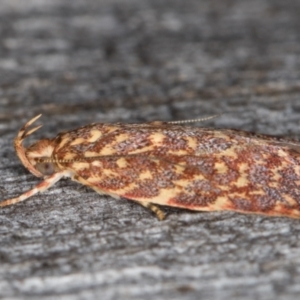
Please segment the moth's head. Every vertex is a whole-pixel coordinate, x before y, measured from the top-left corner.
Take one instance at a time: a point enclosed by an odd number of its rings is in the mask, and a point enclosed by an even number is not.
[[[51,175],[55,172],[57,168],[55,163],[51,159],[54,148],[53,141],[52,139],[43,139],[36,142],[30,146],[26,149],[25,154],[29,162],[33,168],[42,174],[42,176],[47,176]]]
[[[39,115],[32,119],[23,126],[20,130],[17,136],[14,141],[14,145],[18,156],[25,167],[33,174],[38,177],[42,177],[51,175],[57,171],[57,166],[55,162],[51,159],[54,148],[54,139],[43,139],[36,142],[27,148],[23,146],[23,142],[26,137],[30,135],[34,132],[42,126],[39,126],[28,130],[29,126],[37,120],[41,115]]]

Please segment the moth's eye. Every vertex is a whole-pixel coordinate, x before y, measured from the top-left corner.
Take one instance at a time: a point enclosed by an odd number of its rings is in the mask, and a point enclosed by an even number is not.
[[[49,162],[40,162],[35,165],[35,168],[44,175],[51,175],[55,172],[55,168],[53,163]]]

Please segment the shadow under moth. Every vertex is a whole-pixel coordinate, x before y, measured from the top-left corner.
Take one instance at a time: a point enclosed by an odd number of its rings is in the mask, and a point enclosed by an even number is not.
[[[164,214],[157,204],[199,211],[234,211],[244,213],[255,213],[274,216],[300,217],[300,142],[235,130],[198,128],[183,125],[179,122],[152,122],[140,124],[112,124],[96,123],[58,134],[55,138],[40,140],[26,148],[22,145],[23,140],[42,126],[28,129],[41,115],[32,119],[22,127],[14,141],[16,152],[22,163],[33,175],[44,178],[34,188],[15,198],[1,202],[0,207],[15,204],[49,188],[63,177],[69,177],[73,180],[90,187],[101,194],[106,194],[116,198],[126,198],[137,202],[153,211],[159,219],[164,219]]]

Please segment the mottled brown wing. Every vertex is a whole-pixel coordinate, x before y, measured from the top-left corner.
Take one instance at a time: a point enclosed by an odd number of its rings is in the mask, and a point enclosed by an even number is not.
[[[134,200],[190,209],[206,211],[223,210],[231,210],[241,212],[296,217],[300,217],[300,176],[299,153],[286,147],[279,148],[274,146],[259,145],[244,147],[237,145],[217,153],[193,155],[160,155],[149,153],[145,153],[122,156],[106,156],[90,158],[83,162],[73,164],[69,162],[65,167],[74,171],[76,175],[74,179],[102,193]]]

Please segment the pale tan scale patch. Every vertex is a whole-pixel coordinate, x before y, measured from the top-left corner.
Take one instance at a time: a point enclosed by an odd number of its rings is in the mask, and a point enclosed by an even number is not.
[[[102,172],[103,176],[112,177],[116,177],[116,178],[118,177],[118,173],[117,170],[105,169],[103,169]]]
[[[299,210],[295,209],[293,209],[291,213],[291,216],[295,218],[295,217],[298,218],[300,217],[300,214]]]
[[[181,156],[189,154],[189,151],[181,149],[182,150],[173,149],[175,150],[171,149],[168,149],[168,154],[174,154],[178,156]]]
[[[122,133],[124,134],[119,134],[116,138],[114,142],[115,143],[117,144],[122,142],[125,141],[129,140],[130,136],[126,133]]]
[[[186,179],[174,180],[174,184],[179,186],[186,187],[184,186],[188,186],[192,183],[191,182],[201,181],[206,179],[205,178],[203,175],[199,174],[192,177],[194,178],[191,179]]]
[[[184,138],[187,140],[188,147],[190,147],[190,148],[195,150],[196,148],[197,150],[198,145],[197,140],[195,138],[189,137]]]
[[[277,201],[273,209],[274,212],[278,212],[280,213],[286,209],[286,206]],[[297,214],[299,214],[299,211],[297,211]]]
[[[232,188],[228,185],[219,185],[218,188],[225,192],[230,190]]]
[[[96,160],[96,161],[91,162],[92,166],[97,167],[103,167],[103,166],[102,162]]]
[[[173,182],[176,186],[180,186],[184,187],[189,185],[191,182],[191,180],[179,179],[181,180],[174,180]],[[195,179],[197,178],[193,178],[193,181],[197,180]]]
[[[174,172],[178,174],[182,174],[184,171],[184,164],[180,164],[182,165],[175,165],[174,168]]]
[[[163,144],[164,138],[165,140],[165,135],[161,133],[153,133],[155,134],[151,134],[149,137],[149,138],[154,145],[159,145]]]
[[[150,146],[145,147],[147,146],[145,146],[140,149],[135,149],[137,150],[130,151],[130,154],[135,154],[142,153],[146,152],[151,151],[154,149],[154,145],[150,145]],[[156,144],[155,146],[157,146]]]
[[[90,133],[91,137],[88,140],[88,142],[92,143],[96,141],[102,136],[102,132],[98,130],[91,130]]]
[[[77,138],[69,144],[71,145],[69,146],[73,146],[85,143],[87,141],[83,138]],[[62,148],[64,145],[68,140],[64,141],[63,140],[63,144],[62,146],[61,143],[59,148]]]
[[[139,179],[142,180],[149,179],[153,179],[153,177],[150,171],[146,170],[148,171],[143,172],[139,175]]]
[[[221,131],[216,130],[216,131],[213,132],[213,134],[214,138],[220,139],[219,138],[227,141],[232,142],[232,138],[223,132]]]
[[[101,176],[100,178],[98,177],[92,178],[94,177],[89,177],[88,180],[90,187],[97,191],[98,193],[103,194],[110,195],[116,198],[120,198],[119,194],[120,195],[124,195],[129,192],[130,192],[136,188],[137,188],[137,184],[133,182],[133,183],[127,185],[126,187],[114,190],[114,192],[112,193],[104,191],[95,187],[95,183],[96,184],[101,180]],[[79,179],[78,181],[80,181]]]
[[[247,187],[249,184],[249,182],[245,176],[241,176],[236,180],[235,185],[235,186],[239,188],[243,187]]]
[[[297,175],[298,176],[300,177],[300,166],[297,167],[296,168],[295,166],[294,171]],[[297,183],[298,183],[298,182],[297,181]]]
[[[124,168],[128,166],[127,160],[125,158],[121,158],[117,160],[116,163],[117,164],[119,168]]]
[[[98,156],[102,156],[111,155],[115,154],[116,151],[113,149],[112,145],[108,145],[104,147],[103,147],[98,155]]]
[[[206,211],[221,210],[225,210],[229,208],[228,205],[228,201],[229,203],[228,197],[220,196],[218,197],[217,197],[214,203],[208,205],[208,206],[204,208],[202,209]]]
[[[63,158],[63,160],[71,160],[75,158],[76,158],[77,154],[76,156],[76,153],[69,152],[65,154]]]
[[[282,170],[281,166],[279,167],[273,167],[272,172],[272,180],[276,182],[273,183],[275,183],[275,187],[278,187],[278,181],[279,183],[282,177],[282,175],[280,173],[281,169]],[[272,183],[271,181],[270,184]]]
[[[288,202],[290,204],[288,205],[294,206],[298,206],[298,205],[297,201],[290,196],[291,195],[285,194],[283,196],[284,200]],[[280,202],[275,202],[278,203]],[[278,205],[277,203],[276,206]]]
[[[115,131],[121,128],[119,126],[115,126],[112,124],[110,124],[105,127],[106,133],[107,134],[113,133]]]
[[[279,149],[277,150],[276,151],[276,155],[277,155],[281,157],[287,157],[288,159],[289,155],[284,149]],[[286,164],[286,161],[285,162]]]
[[[68,136],[69,135],[65,136],[64,137],[60,142],[58,146],[55,148],[58,150],[64,147],[66,143],[70,142],[69,141]]]
[[[90,176],[85,179],[88,181],[90,187],[91,186],[93,189],[93,186],[97,185],[97,183],[101,182],[103,180],[101,176],[97,176],[92,174],[90,174]]]
[[[164,205],[166,205],[167,200],[175,198],[181,191],[176,186],[175,188],[167,189],[160,189],[160,191],[159,195],[150,198],[150,199],[146,197],[137,197],[135,200],[141,201],[154,203]]]
[[[247,173],[248,175],[249,168],[249,164],[247,163],[239,163],[239,169],[242,173],[246,175]]]
[[[230,148],[229,148],[225,150],[222,152],[222,156],[230,157],[234,160],[238,158],[238,153],[237,148],[233,147],[232,147]]]
[[[84,152],[84,157],[91,157],[89,158],[94,157],[99,157],[100,156],[98,152],[92,151],[88,151]]]
[[[81,170],[88,169],[90,168],[90,164],[86,162],[76,162],[72,164],[72,168],[75,170]]]
[[[225,163],[221,162],[216,162],[214,165],[214,167],[217,171],[218,174],[224,174],[228,172],[228,168]]]
[[[249,180],[247,178],[249,167],[250,166],[246,163],[240,163],[239,166],[239,171],[240,175],[235,184],[238,187],[245,187],[249,185]]]

